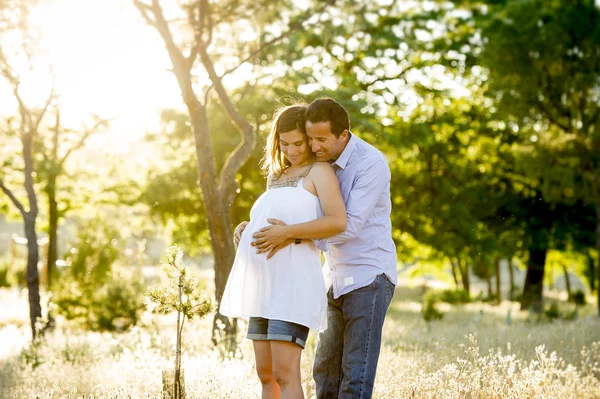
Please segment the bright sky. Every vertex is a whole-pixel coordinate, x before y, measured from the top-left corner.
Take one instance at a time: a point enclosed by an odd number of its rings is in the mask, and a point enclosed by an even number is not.
[[[77,127],[93,113],[112,120],[110,132],[94,144],[116,148],[134,140],[149,129],[157,128],[159,110],[165,107],[181,107],[181,99],[175,78],[169,70],[170,62],[161,40],[155,31],[143,23],[131,0],[43,0],[40,7],[31,15],[31,22],[40,27],[42,38],[41,47],[46,58],[39,64],[52,64],[57,76],[56,88],[60,96],[61,115],[66,125]],[[23,95],[29,103],[41,103],[47,94],[48,75],[43,73],[33,76],[22,73]],[[0,112],[13,111],[15,105],[10,92],[4,85],[0,94]]]

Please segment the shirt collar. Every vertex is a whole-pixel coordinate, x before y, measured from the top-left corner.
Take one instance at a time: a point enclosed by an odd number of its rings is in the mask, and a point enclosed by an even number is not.
[[[356,147],[358,140],[356,136],[349,131],[350,137],[347,144],[345,148],[336,161],[333,162],[332,165],[336,165],[342,169],[345,168],[352,153]]]

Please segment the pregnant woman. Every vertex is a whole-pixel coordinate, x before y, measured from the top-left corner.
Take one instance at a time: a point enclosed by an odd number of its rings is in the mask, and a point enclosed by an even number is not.
[[[321,268],[320,251],[310,239],[299,239],[295,237],[316,238],[330,237],[345,231],[347,223],[346,210],[335,173],[328,163],[318,162],[310,148],[305,130],[305,106],[295,105],[283,109],[275,115],[265,149],[263,166],[268,174],[267,189],[255,202],[250,213],[250,220],[243,232],[220,306],[220,313],[226,316],[249,318],[247,338],[253,341],[257,373],[262,385],[262,398],[303,398],[300,369],[300,358],[310,329],[322,331],[326,328],[327,310],[326,289]],[[281,221],[286,225],[271,226],[293,244],[285,246],[269,257],[269,251],[260,253],[251,244],[252,234],[267,226],[272,218]]]

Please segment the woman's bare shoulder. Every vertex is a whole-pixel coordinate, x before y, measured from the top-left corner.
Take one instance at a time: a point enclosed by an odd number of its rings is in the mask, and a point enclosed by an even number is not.
[[[326,162],[322,162],[318,161],[319,162],[315,162],[314,166],[312,168],[311,172],[314,171],[323,171],[328,170],[333,171],[333,168],[330,163]]]
[[[314,181],[327,181],[333,179],[337,179],[334,171],[332,166],[327,162],[316,162],[310,171],[309,176]]]

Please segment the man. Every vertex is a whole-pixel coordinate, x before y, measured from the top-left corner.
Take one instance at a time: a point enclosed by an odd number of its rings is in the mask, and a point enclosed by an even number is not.
[[[319,246],[326,251],[325,278],[328,285],[328,328],[319,337],[313,372],[316,384],[317,398],[371,398],[380,348],[384,318],[397,284],[396,251],[391,235],[390,170],[386,159],[382,153],[350,132],[350,123],[347,110],[335,100],[328,98],[319,98],[309,105],[306,117],[306,130],[312,150],[317,155],[317,160],[330,162],[338,178],[347,210],[348,222],[347,230],[341,234],[322,241]],[[258,232],[253,235],[255,239],[254,244],[260,251],[273,246]],[[241,234],[237,228],[236,235]]]

